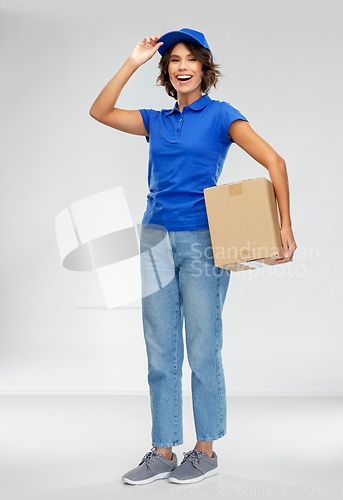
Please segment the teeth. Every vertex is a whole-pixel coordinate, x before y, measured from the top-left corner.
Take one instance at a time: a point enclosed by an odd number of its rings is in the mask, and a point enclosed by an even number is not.
[[[178,76],[180,77],[176,77],[180,80],[188,80],[192,77],[190,76],[186,76],[188,77],[184,76]]]

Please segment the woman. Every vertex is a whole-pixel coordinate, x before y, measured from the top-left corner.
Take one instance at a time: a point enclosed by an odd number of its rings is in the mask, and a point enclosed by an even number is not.
[[[140,243],[142,287],[142,315],[149,370],[148,377],[152,418],[152,448],[143,458],[138,466],[123,475],[122,480],[130,484],[144,484],[162,478],[177,483],[192,483],[216,474],[218,469],[217,455],[213,450],[213,441],[226,435],[226,390],[221,356],[222,340],[222,312],[231,273],[215,267],[204,200],[203,189],[216,185],[230,146],[235,142],[268,170],[277,197],[281,220],[281,236],[285,258],[276,262],[286,262],[292,259],[296,246],[291,226],[287,172],[284,161],[269,144],[256,134],[242,114],[228,103],[212,100],[208,95],[209,88],[216,85],[220,73],[204,35],[197,31],[186,28],[159,36],[146,37],[138,43],[122,67],[99,94],[90,111],[92,117],[109,126],[128,133],[145,136],[150,145],[148,181],[150,190],[143,218]],[[157,52],[161,53],[159,82],[176,101],[173,109],[157,111],[151,109],[125,110],[115,107],[122,88],[136,70]],[[184,357],[184,347],[182,333],[183,319],[185,323],[187,354],[191,371],[193,413],[197,440],[194,449],[187,452],[179,466],[171,447],[183,444],[182,423],[182,365]]]

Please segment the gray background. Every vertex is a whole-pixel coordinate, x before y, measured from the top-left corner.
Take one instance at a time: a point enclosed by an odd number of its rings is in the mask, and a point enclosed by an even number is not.
[[[223,358],[228,393],[297,393],[341,393],[343,380],[340,251],[342,247],[341,208],[342,165],[339,147],[342,135],[342,5],[340,1],[271,0],[159,2],[54,1],[46,12],[32,9],[0,11],[2,124],[1,159],[1,315],[0,390],[4,393],[148,393],[147,364],[139,304],[133,303],[122,309],[107,310],[96,274],[66,271],[59,258],[54,226],[55,216],[72,203],[112,187],[123,186],[134,222],[139,224],[146,204],[148,146],[144,138],[120,132],[95,122],[87,113],[98,94],[121,66],[139,39],[187,26],[204,32],[224,76],[210,94],[213,99],[228,101],[246,116],[253,128],[286,159],[290,183],[293,230],[298,247],[293,263],[280,265],[269,272],[233,273],[224,310]],[[134,74],[118,100],[117,106],[128,109],[173,107],[175,101],[156,85],[158,54]],[[219,184],[268,175],[267,170],[234,144],[230,150]],[[190,391],[189,367],[185,357],[184,392]]]

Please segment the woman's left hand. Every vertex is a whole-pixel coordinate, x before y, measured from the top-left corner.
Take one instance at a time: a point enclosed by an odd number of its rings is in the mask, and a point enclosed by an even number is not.
[[[281,259],[275,261],[276,264],[280,264],[282,263],[289,262],[292,258],[297,247],[294,237],[292,229],[290,225],[284,225],[286,226],[282,226],[280,231],[283,250],[285,258]]]

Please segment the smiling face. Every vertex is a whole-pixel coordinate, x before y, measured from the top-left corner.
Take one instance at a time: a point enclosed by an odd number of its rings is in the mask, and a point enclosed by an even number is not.
[[[168,69],[169,78],[172,85],[178,93],[178,96],[187,95],[196,99],[202,96],[201,85],[203,76],[202,67],[202,63],[195,59],[194,55],[190,51],[181,41],[172,50],[169,62]]]

